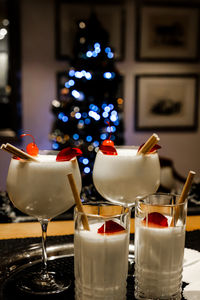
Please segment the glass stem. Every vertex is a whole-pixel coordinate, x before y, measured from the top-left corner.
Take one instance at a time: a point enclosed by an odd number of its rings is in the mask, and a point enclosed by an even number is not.
[[[47,257],[46,242],[47,232],[47,228],[49,221],[47,220],[40,220],[41,227],[42,231],[42,272],[43,274],[47,273]]]

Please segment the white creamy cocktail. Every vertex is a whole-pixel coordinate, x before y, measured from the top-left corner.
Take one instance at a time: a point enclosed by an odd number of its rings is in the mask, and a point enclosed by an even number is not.
[[[72,192],[67,178],[67,174],[72,173],[75,179],[79,192],[81,189],[81,177],[76,157],[68,161],[56,161],[56,154],[53,155],[38,155],[37,158],[39,162],[30,162],[22,160],[12,159],[11,160],[8,172],[7,181],[7,190],[10,198],[14,205],[21,211],[38,219],[50,219],[64,212],[74,205],[74,200]]]
[[[136,201],[135,232],[135,295],[136,299],[180,299],[182,280],[183,261],[185,241],[185,229],[186,211],[187,203],[179,204],[175,205],[176,201],[163,204],[162,201],[159,205],[159,199],[163,198],[170,199],[170,194],[158,195],[154,195],[153,205],[148,204],[139,200]],[[172,226],[171,223],[173,217],[175,213],[179,214],[176,224]],[[158,202],[154,201],[157,196]]]
[[[160,167],[159,158],[157,153],[158,152],[138,155],[138,147],[132,146],[116,146],[117,155],[105,155],[100,149],[96,156],[93,172],[93,178],[94,184],[98,192],[106,199],[112,202],[119,203],[125,206],[133,206],[135,202],[136,197],[142,197],[156,191],[160,183]]]
[[[76,300],[126,300],[126,283],[128,268],[129,235],[129,213],[127,209],[126,213],[120,213],[116,216],[102,217],[97,214],[87,214],[89,223],[90,230],[84,230],[80,220],[80,214],[76,211],[75,218],[74,252],[75,258],[75,288]],[[108,226],[108,232],[100,233],[102,226]],[[119,231],[115,231],[117,226],[119,225]]]
[[[69,174],[73,174],[77,187],[79,193],[81,189],[81,177],[77,160],[75,156],[69,156],[70,149],[66,147],[68,158],[62,158],[58,162],[58,155],[62,152],[52,154],[52,151],[41,151],[42,154],[40,154],[34,157],[35,161],[31,161],[24,159],[12,158],[9,167],[7,179],[7,189],[10,199],[19,210],[38,219],[41,225],[42,233],[42,269],[34,271],[25,272],[25,277],[21,276],[16,283],[18,288],[31,294],[41,295],[56,294],[69,288],[70,282],[59,273],[47,269],[47,256],[46,247],[47,227],[50,220],[54,217],[68,210],[74,203],[74,199],[70,185],[67,176]]]
[[[135,249],[135,263],[136,261],[135,275],[140,274],[140,289],[146,292],[145,294],[156,299],[169,295],[175,295],[177,292],[177,284],[181,289],[180,278],[182,271],[185,240],[185,228],[173,227],[163,228],[165,229],[157,228],[150,228],[136,225],[137,230],[135,244],[136,249],[141,248],[139,252]],[[171,256],[167,254],[171,252]]]

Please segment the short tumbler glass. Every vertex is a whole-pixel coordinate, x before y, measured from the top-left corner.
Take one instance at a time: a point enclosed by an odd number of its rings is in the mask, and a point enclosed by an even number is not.
[[[83,228],[82,219],[83,214],[76,209],[74,217],[75,224],[74,245],[75,277],[75,290],[76,300],[126,300],[126,291],[128,267],[129,239],[129,233],[130,213],[128,207],[126,210],[123,206],[107,203],[98,204],[84,205],[84,211],[88,219],[90,230],[86,230]]]
[[[135,213],[135,299],[171,299],[176,300],[181,299],[181,294],[182,276],[185,239],[185,229],[187,210],[187,201],[179,204],[179,196],[171,194],[153,194],[141,199],[136,200]]]

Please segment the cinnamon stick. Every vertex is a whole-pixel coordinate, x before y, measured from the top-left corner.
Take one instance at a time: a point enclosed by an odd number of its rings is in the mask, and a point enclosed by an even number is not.
[[[149,152],[157,143],[160,140],[157,134],[154,133],[145,143],[138,152],[138,154],[145,154]]]
[[[187,178],[182,191],[181,195],[179,199],[179,203],[183,203],[184,202],[191,187],[193,179],[196,173],[193,171],[189,171]]]
[[[6,144],[2,144],[0,148],[1,149],[5,151],[22,159],[30,161],[38,162],[38,160],[32,156],[16,147],[8,143]]]
[[[193,171],[189,171],[187,178],[182,191],[180,197],[178,201],[178,204],[184,203],[185,200],[191,187],[193,179],[196,173]],[[177,221],[179,217],[179,207],[177,206],[175,211],[175,215],[172,218],[170,225],[170,227],[174,227],[175,226]]]
[[[77,208],[78,211],[82,213],[82,221],[84,229],[89,231],[90,230],[88,220],[83,208],[83,206],[78,192],[76,184],[74,178],[72,174],[67,174],[68,178],[72,191],[75,201]]]

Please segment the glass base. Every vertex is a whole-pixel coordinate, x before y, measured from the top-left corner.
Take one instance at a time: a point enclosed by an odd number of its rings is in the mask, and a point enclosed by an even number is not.
[[[153,297],[149,297],[144,295],[138,294],[136,291],[134,295],[135,297],[135,299],[140,300],[181,300],[181,295],[180,293],[176,295],[172,296],[154,297],[156,298]]]
[[[44,295],[53,294],[57,294],[62,292],[66,290],[70,287],[71,283],[71,281],[67,279],[63,278],[56,273],[54,272],[48,272],[43,273],[35,272],[29,272],[31,273],[26,273],[24,276],[19,278],[16,285],[19,290],[30,294]]]
[[[170,295],[162,295],[162,293],[159,295],[157,292],[155,295],[155,292],[149,292],[151,293],[144,291],[144,292],[140,290],[137,286],[137,278],[135,281],[135,294],[134,292],[135,299],[140,300],[173,300],[181,300],[181,292],[179,289],[176,294]]]

